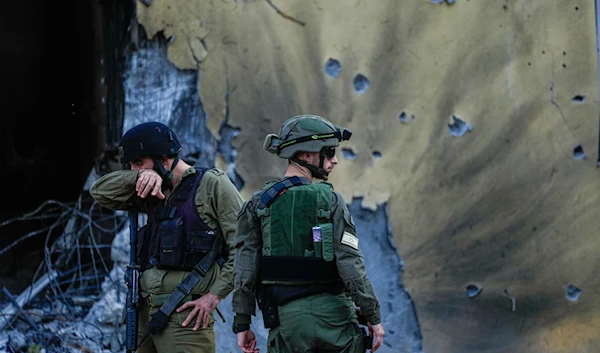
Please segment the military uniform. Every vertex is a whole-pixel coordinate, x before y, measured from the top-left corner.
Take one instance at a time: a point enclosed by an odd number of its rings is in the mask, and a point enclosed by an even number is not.
[[[214,168],[205,172],[196,190],[194,204],[201,219],[215,232],[215,236],[222,237],[229,248],[229,258],[221,267],[214,263],[206,274],[194,287],[184,301],[188,301],[210,292],[223,299],[233,290],[233,255],[235,251],[233,246],[236,217],[243,203],[243,199],[226,174]],[[215,352],[214,318],[211,313],[208,328],[192,331],[193,324],[186,327],[180,326],[192,309],[188,309],[179,313],[173,312],[170,317],[168,325],[163,331],[144,340],[137,353],[156,352]],[[188,275],[188,271],[162,270],[153,267],[143,271],[139,277],[140,307],[138,313],[138,343],[142,341],[147,329],[147,325],[151,317],[160,307],[183,279]],[[94,183],[89,192],[104,207],[115,210],[124,210],[128,208],[128,202],[135,194],[138,171],[122,170],[106,174]],[[167,202],[174,194],[171,190],[164,189],[165,199],[160,202]],[[184,174],[182,178],[199,172],[191,166]],[[173,190],[177,190],[178,184],[173,186]]]
[[[232,306],[235,313],[234,332],[242,332],[247,329],[255,312],[256,301],[262,310],[266,328],[270,328],[267,346],[268,353],[307,352],[335,352],[354,353],[365,352],[365,332],[359,326],[355,304],[360,307],[360,312],[368,322],[374,325],[381,323],[380,306],[367,275],[354,223],[343,197],[327,182],[316,183],[295,176],[266,184],[264,189],[258,191],[245,203],[238,217],[236,226],[234,278],[235,287],[232,299]],[[296,150],[316,152],[328,146],[337,146],[337,139],[341,140],[339,129],[320,117],[304,116],[284,122],[280,136],[269,134],[264,145],[268,151],[275,139],[280,146],[289,146],[297,141],[310,141],[300,147]],[[294,158],[292,152],[281,153],[281,148],[273,148],[281,158]],[[323,156],[316,173],[323,180]],[[318,226],[318,239],[311,235],[311,229]]]

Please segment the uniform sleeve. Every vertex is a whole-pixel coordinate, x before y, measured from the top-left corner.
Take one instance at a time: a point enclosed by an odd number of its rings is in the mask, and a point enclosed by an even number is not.
[[[233,289],[233,265],[235,250],[234,243],[236,222],[237,216],[243,204],[243,199],[241,195],[234,185],[225,173],[217,169],[210,169],[204,175],[196,193],[196,202],[197,208],[202,219],[213,229],[219,229],[229,250],[229,255],[218,276],[209,291],[222,299],[228,296]]]
[[[116,210],[126,210],[128,207],[128,201],[135,193],[135,186],[137,181],[138,173],[137,171],[127,170],[121,170],[108,173],[97,180],[90,188],[90,195],[103,206],[109,209]]]
[[[359,247],[359,243],[354,223],[346,204],[344,200],[340,194],[335,191],[333,211],[334,233],[334,250],[338,272],[344,283],[346,289],[357,306],[359,306],[361,312],[369,323],[374,324],[379,324],[381,320],[379,303],[376,297],[371,283],[367,275],[363,257]]]
[[[237,324],[250,324],[251,315],[255,315],[255,306],[257,277],[259,265],[261,257],[262,241],[260,230],[260,224],[255,216],[254,208],[255,200],[254,198],[245,203],[237,219],[236,235],[235,246],[237,249],[235,256],[234,271],[234,281],[235,287],[232,299],[232,308],[236,315],[233,321]]]

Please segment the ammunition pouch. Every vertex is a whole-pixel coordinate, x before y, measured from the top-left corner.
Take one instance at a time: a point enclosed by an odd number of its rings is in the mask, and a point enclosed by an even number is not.
[[[257,292],[257,304],[263,315],[264,328],[268,329],[275,328],[280,325],[278,310],[278,306],[273,299],[268,287],[270,286],[259,284]]]
[[[158,230],[160,244],[158,254],[158,268],[165,269],[171,269],[181,267],[180,263],[183,258],[184,252],[185,233],[183,229],[183,221],[181,217],[177,217],[177,218],[165,220],[159,223]]]
[[[167,270],[175,270],[192,271],[195,265],[201,261],[211,247],[215,240],[215,236],[213,230],[201,231],[185,231],[183,217],[174,217],[176,218],[164,220],[158,224],[158,238],[160,242],[158,252],[158,261],[157,268]]]

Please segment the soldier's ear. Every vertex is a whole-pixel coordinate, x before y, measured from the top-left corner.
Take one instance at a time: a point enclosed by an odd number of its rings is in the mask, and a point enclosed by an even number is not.
[[[309,152],[301,152],[300,155],[300,159],[305,161],[306,162],[311,162],[312,156],[313,155]]]

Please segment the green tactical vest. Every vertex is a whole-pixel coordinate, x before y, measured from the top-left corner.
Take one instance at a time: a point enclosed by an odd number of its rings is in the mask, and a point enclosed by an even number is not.
[[[261,283],[266,284],[285,284],[292,285],[330,282],[339,278],[334,258],[333,243],[333,225],[331,221],[332,198],[333,186],[328,182],[312,183],[303,178],[293,177],[280,182],[269,182],[265,187],[256,213],[261,218],[262,243]],[[314,226],[320,227],[320,240],[312,235]]]

